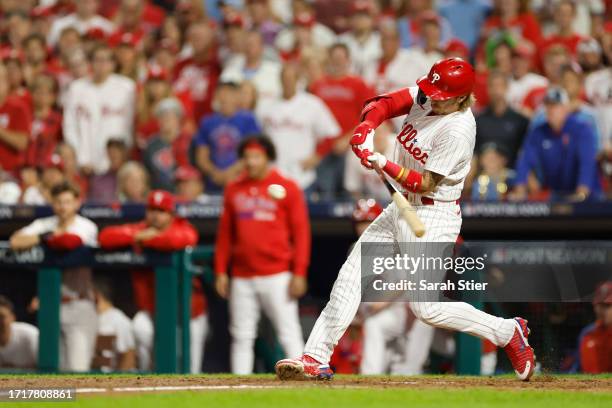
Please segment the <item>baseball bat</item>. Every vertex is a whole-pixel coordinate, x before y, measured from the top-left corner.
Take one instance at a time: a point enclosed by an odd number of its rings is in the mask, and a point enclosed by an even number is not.
[[[374,168],[383,183],[388,190],[393,200],[400,212],[400,216],[405,220],[415,235],[420,238],[424,235],[426,231],[423,222],[418,217],[414,208],[408,201],[387,179],[381,168],[376,164],[374,164]]]

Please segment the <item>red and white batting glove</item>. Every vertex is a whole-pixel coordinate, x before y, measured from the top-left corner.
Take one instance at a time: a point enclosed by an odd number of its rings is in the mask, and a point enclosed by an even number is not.
[[[368,157],[374,152],[374,126],[372,122],[366,120],[366,121],[360,123],[356,128],[350,140],[351,147],[356,156],[360,159],[362,165],[368,169],[372,169],[372,164],[368,161]]]
[[[376,152],[374,152],[367,157],[368,162],[372,165],[376,165],[377,167],[381,169],[385,169],[386,163],[387,165],[388,160],[385,156],[380,153]]]

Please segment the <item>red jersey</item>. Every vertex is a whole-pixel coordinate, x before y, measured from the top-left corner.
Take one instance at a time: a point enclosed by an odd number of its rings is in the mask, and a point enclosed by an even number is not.
[[[542,41],[539,47],[539,54],[543,56],[548,48],[554,45],[561,45],[565,47],[571,54],[575,57],[578,44],[583,40],[583,37],[577,34],[574,34],[568,37],[563,37],[555,34],[547,37]]]
[[[579,346],[581,371],[585,373],[595,374],[604,373],[612,373],[612,327],[605,327],[598,321],[591,329],[586,331],[581,338]]]
[[[215,57],[204,63],[199,63],[190,58],[180,61],[175,68],[174,81],[174,89],[176,93],[180,94],[188,92],[193,105],[194,118],[198,124],[204,115],[212,112],[211,104],[214,91],[220,75],[220,68]]]
[[[194,227],[186,220],[179,218],[175,218],[170,226],[156,237],[142,242],[142,247],[164,252],[181,250],[188,246],[196,245],[198,241],[198,234]],[[102,249],[113,250],[134,246],[136,233],[149,227],[144,221],[140,223],[106,227],[99,233],[99,242]],[[132,271],[132,278],[135,302],[138,308],[153,313],[155,304],[155,289],[154,274],[152,270],[141,270]],[[192,318],[206,312],[206,302],[200,281],[193,278],[191,312]]]
[[[231,275],[237,277],[249,277],[270,275],[291,270],[296,276],[306,276],[310,255],[310,228],[306,203],[302,192],[295,182],[284,177],[277,170],[271,170],[263,180],[253,180],[244,175],[227,185],[225,189],[223,210],[218,229],[215,252],[215,274],[227,273],[231,264]]]
[[[360,115],[365,101],[375,96],[374,92],[360,77],[354,76],[346,76],[339,79],[328,77],[324,77],[312,84],[310,90],[314,94],[321,98],[329,108],[339,124],[342,131],[342,135],[352,131],[359,122]]]
[[[42,163],[47,163],[54,152],[59,142],[62,138],[62,115],[56,111],[51,111],[45,118],[35,118],[32,123],[30,141],[26,153],[25,163],[32,166],[36,166]]]
[[[29,138],[31,127],[31,120],[28,108],[20,99],[16,98],[8,97],[0,107],[0,128],[11,131],[23,133],[25,138]],[[0,140],[0,164],[3,169],[7,171],[12,171],[16,170],[25,163],[26,151],[19,152]]]

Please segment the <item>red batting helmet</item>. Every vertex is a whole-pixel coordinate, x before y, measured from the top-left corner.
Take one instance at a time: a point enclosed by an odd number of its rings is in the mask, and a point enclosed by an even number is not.
[[[356,202],[355,209],[353,213],[353,222],[362,222],[373,221],[376,217],[382,213],[383,209],[374,199],[361,199]]]
[[[434,64],[428,74],[420,78],[417,82],[418,87],[432,100],[445,100],[469,94],[472,92],[475,80],[475,72],[472,65],[460,58],[449,58],[438,61]]]

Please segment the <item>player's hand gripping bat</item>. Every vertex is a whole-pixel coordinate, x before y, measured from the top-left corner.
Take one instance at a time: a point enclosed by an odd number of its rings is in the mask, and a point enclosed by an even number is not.
[[[418,217],[414,208],[407,200],[387,179],[383,170],[379,167],[378,163],[373,163],[373,167],[388,190],[395,204],[400,212],[400,216],[405,220],[415,235],[420,238],[425,234],[425,227],[422,221]]]

